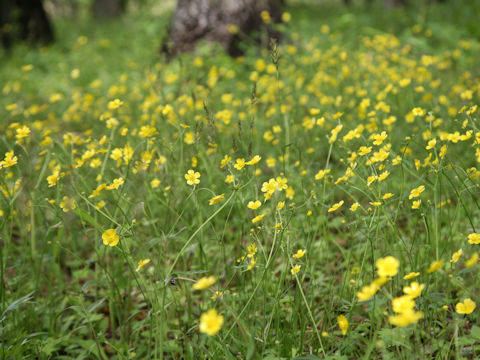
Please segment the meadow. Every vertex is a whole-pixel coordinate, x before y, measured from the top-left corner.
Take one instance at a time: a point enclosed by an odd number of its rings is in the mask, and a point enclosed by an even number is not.
[[[132,14],[102,23],[56,20],[57,42],[47,47],[16,46],[10,54],[0,54],[0,357],[7,359],[472,359],[480,358],[479,274],[480,214],[480,129],[478,104],[480,99],[480,3],[476,1],[450,1],[439,5],[422,2],[410,8],[385,11],[380,5],[347,8],[333,1],[317,5],[293,4],[284,11],[282,24],[270,24],[265,13],[265,26],[274,26],[283,36],[276,43],[263,38],[260,44],[247,43],[244,56],[231,58],[217,45],[206,44],[169,62],[158,51],[169,15]]]

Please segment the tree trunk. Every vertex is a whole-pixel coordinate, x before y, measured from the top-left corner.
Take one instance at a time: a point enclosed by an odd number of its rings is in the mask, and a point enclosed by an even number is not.
[[[280,6],[282,1],[276,0],[179,0],[168,31],[168,41],[162,45],[162,50],[170,56],[183,52],[193,50],[199,40],[218,42],[233,56],[243,53],[238,45],[242,36],[248,35],[254,31],[261,31],[267,25],[260,15],[262,11],[268,11],[272,22],[280,22],[281,15]]]
[[[125,10],[126,4],[126,0],[95,0],[92,5],[92,12],[96,18],[109,18],[117,16],[122,14]]]
[[[0,34],[2,45],[8,49],[13,43],[16,40],[28,41],[32,43],[49,43],[53,41],[54,35],[52,27],[45,11],[41,0],[0,0]]]
[[[407,6],[407,0],[384,0],[384,4],[385,8],[390,9],[391,9],[398,6]]]

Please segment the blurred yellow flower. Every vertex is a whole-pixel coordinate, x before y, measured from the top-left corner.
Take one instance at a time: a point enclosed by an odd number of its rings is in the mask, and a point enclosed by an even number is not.
[[[201,315],[199,329],[201,333],[204,333],[210,336],[217,334],[220,330],[224,322],[223,316],[217,313],[216,309],[211,309]]]
[[[113,247],[117,245],[119,241],[119,237],[116,230],[114,229],[109,229],[104,232],[103,232],[102,236],[103,244],[106,245]]]
[[[380,277],[391,277],[395,276],[398,272],[398,268],[400,264],[398,260],[392,256],[386,256],[388,257],[377,259],[376,264],[377,272]]]
[[[210,276],[208,277],[203,277],[193,284],[193,288],[196,290],[202,290],[206,289],[216,283],[216,279],[214,276]]]
[[[456,312],[460,314],[468,314],[472,313],[475,309],[476,307],[476,303],[472,300],[470,298],[466,298],[463,303],[461,302],[457,303],[456,306]]]
[[[346,317],[342,314],[337,317],[337,321],[339,326],[341,330],[342,335],[346,335],[348,330],[348,321]]]

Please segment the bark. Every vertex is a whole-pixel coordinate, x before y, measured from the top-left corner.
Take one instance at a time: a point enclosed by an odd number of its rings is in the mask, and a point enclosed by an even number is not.
[[[0,0],[0,33],[2,44],[7,50],[16,40],[26,41],[37,44],[38,43],[46,44],[52,42],[54,38],[53,29],[43,6],[42,0]]]
[[[261,31],[264,25],[260,15],[261,11],[265,10],[269,12],[272,22],[278,22],[281,17],[280,5],[282,1],[274,0],[179,0],[168,31],[168,40],[161,49],[170,56],[194,49],[198,41],[202,40],[218,42],[233,56],[242,53],[239,44],[242,35],[249,34],[255,31]],[[230,25],[235,25],[239,30],[237,34],[232,34],[229,30]]]
[[[400,6],[407,6],[407,0],[384,0],[384,4],[385,8],[390,9]]]
[[[100,18],[109,18],[121,15],[125,11],[126,5],[126,0],[95,0],[92,5],[92,11],[95,17]]]

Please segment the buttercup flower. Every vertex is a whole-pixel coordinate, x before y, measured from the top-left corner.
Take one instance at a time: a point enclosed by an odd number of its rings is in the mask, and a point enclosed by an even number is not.
[[[201,333],[204,333],[210,336],[217,334],[220,330],[223,324],[224,320],[223,316],[217,313],[216,309],[211,309],[202,314],[200,318],[200,322],[199,329]]]
[[[119,237],[116,230],[114,229],[107,229],[102,235],[103,244],[106,245],[113,247],[117,245],[119,241]]]

